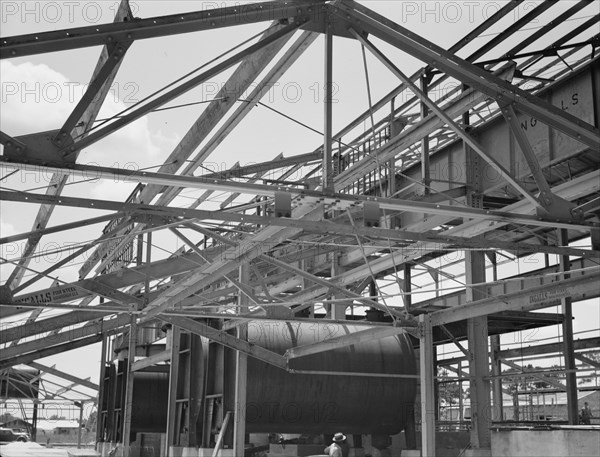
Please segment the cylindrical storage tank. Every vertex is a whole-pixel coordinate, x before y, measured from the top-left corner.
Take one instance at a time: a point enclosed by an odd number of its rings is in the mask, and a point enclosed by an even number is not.
[[[167,422],[168,400],[169,376],[169,372],[143,372],[139,371],[134,373],[132,411],[131,433],[134,434],[138,432],[153,433],[165,433]]]
[[[401,335],[368,341],[290,360],[289,367],[295,370],[304,370],[320,372],[342,372],[409,375],[405,378],[349,375],[305,374],[293,374],[251,357],[248,358],[247,404],[245,409],[246,433],[264,433],[269,432],[311,434],[330,434],[340,431],[353,434],[396,434],[405,428],[408,416],[413,410],[416,391],[416,362],[412,344],[406,335]],[[337,325],[318,323],[292,323],[253,321],[248,325],[248,341],[283,355],[289,348],[319,343],[325,344],[333,338],[364,330],[368,327],[355,325]]]

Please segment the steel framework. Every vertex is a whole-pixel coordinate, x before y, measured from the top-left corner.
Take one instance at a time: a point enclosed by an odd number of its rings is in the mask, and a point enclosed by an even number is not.
[[[489,450],[491,417],[483,413],[502,388],[500,372],[490,374],[489,363],[503,353],[499,348],[488,355],[488,336],[504,333],[553,323],[535,310],[562,305],[557,317],[564,327],[565,389],[570,395],[569,422],[577,423],[575,356],[571,323],[571,302],[598,297],[600,245],[600,148],[599,117],[598,10],[592,1],[571,2],[564,8],[556,1],[542,1],[516,21],[509,18],[521,1],[509,2],[446,50],[353,0],[266,2],[151,18],[134,18],[126,0],[121,1],[114,23],[0,38],[0,59],[10,59],[102,45],[102,52],[86,92],[59,129],[16,136],[1,129],[3,170],[52,175],[50,185],[41,193],[2,186],[0,200],[40,207],[30,232],[0,238],[2,245],[26,241],[20,255],[1,259],[15,266],[0,288],[2,326],[0,368],[7,369],[21,363],[92,389],[98,385],[35,362],[40,358],[98,342],[116,334],[136,357],[126,375],[171,360],[171,375],[178,373],[171,349],[142,354],[135,348],[163,339],[165,333],[143,330],[165,324],[237,350],[237,370],[245,370],[245,357],[256,357],[291,373],[290,359],[408,331],[420,347],[422,455],[435,453],[435,344],[458,344],[469,362],[472,416],[471,445]],[[242,164],[214,173],[202,166],[252,110],[266,105],[263,96],[322,34],[325,40],[322,142],[311,152],[290,156],[273,154],[274,160],[256,164]],[[182,78],[107,121],[95,122],[108,90],[130,49],[141,40],[261,22],[270,24],[264,33],[230,56],[208,64],[201,72]],[[136,171],[90,165],[77,160],[83,150],[230,69],[230,77],[157,171]],[[333,96],[335,43],[341,37],[354,40],[398,80],[397,88],[373,102],[366,77],[370,104],[347,127],[334,132]],[[245,341],[245,325],[254,318],[299,323],[315,319],[341,326],[350,318],[365,331],[277,354]],[[62,195],[70,178],[135,182],[135,191],[122,202]],[[65,240],[82,229],[95,238],[40,272],[31,266],[44,236],[60,234]],[[546,267],[530,275],[497,278],[497,254],[517,258],[535,255],[546,259]],[[434,263],[450,252],[465,253],[465,281],[451,277],[461,290],[439,294],[449,261]],[[49,226],[52,213],[60,207],[97,209],[99,216]],[[422,61],[422,69],[406,76],[396,55],[383,52],[391,47]],[[165,258],[153,236],[179,240],[181,247]],[[80,263],[79,279],[53,283],[62,269]],[[127,449],[131,411],[124,409],[123,445]],[[244,427],[236,423],[234,449],[243,446]],[[182,191],[194,190],[194,203],[181,205]],[[419,301],[418,286],[434,292],[435,297]],[[366,309],[380,313],[380,323],[364,318]],[[199,318],[220,320],[220,331],[201,322]],[[209,201],[215,192],[224,196],[219,208]],[[493,282],[486,278],[486,257],[494,272]],[[236,398],[244,398],[244,382],[236,386]],[[453,82],[452,90],[436,91],[444,82]],[[558,27],[576,17],[578,26]],[[171,429],[167,445],[178,445]],[[551,266],[548,256],[556,255],[562,260]],[[541,17],[547,25],[530,28]],[[64,388],[47,397],[62,396]]]

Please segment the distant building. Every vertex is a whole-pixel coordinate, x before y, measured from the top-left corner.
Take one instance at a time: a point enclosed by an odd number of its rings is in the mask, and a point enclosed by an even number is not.
[[[67,434],[74,431],[76,431],[81,427],[77,421],[73,421],[61,419],[62,420],[38,420],[37,427],[38,431],[42,431],[46,434],[52,433],[53,434]]]
[[[31,433],[32,428],[32,424],[20,418],[15,418],[0,424],[0,427],[13,429],[15,431]]]
[[[503,416],[505,421],[568,421],[567,398],[566,392],[539,392],[533,391],[529,394],[520,393],[517,406],[514,398],[507,394],[503,394]],[[578,412],[582,409],[586,401],[592,413],[591,424],[600,425],[600,391],[578,391]],[[455,405],[451,406],[442,405],[440,412],[440,420],[454,422],[461,420],[459,408]],[[462,420],[469,421],[471,416],[469,399],[464,399]],[[519,414],[514,414],[516,409]]]
[[[566,392],[537,393],[533,390],[531,394],[523,394],[519,395],[518,416],[518,420],[525,421],[553,420],[558,421],[568,421],[567,396]],[[578,391],[578,410],[582,409],[585,401],[588,403],[593,415],[592,424],[598,424],[600,417],[600,391]],[[504,416],[505,420],[513,420],[517,418],[514,413],[515,407],[512,400],[507,395],[504,401]]]

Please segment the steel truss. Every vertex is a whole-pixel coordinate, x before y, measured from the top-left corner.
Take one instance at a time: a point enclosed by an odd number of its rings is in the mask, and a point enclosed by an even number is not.
[[[23,255],[6,260],[16,267],[0,288],[2,318],[24,315],[25,321],[2,327],[0,366],[4,369],[23,363],[73,383],[46,396],[54,399],[78,384],[95,389],[97,384],[34,362],[39,358],[98,342],[118,333],[124,348],[137,353],[134,334],[146,345],[165,337],[161,332],[146,332],[143,327],[168,323],[180,331],[198,335],[291,372],[290,359],[406,332],[419,339],[421,354],[423,451],[435,449],[433,344],[452,341],[473,361],[469,373],[478,390],[471,402],[481,408],[491,401],[481,391],[502,392],[502,375],[488,370],[487,335],[476,335],[477,324],[492,328],[491,319],[527,326],[548,325],[529,311],[564,304],[564,321],[570,322],[570,302],[597,296],[600,190],[599,80],[597,14],[559,36],[554,29],[561,22],[593,8],[593,2],[580,0],[515,45],[513,34],[558,8],[556,1],[545,1],[466,56],[467,45],[504,20],[521,2],[510,2],[446,50],[353,0],[265,2],[134,21],[127,1],[123,0],[112,24],[0,38],[0,58],[5,59],[97,46],[104,47],[86,93],[59,130],[16,136],[1,131],[3,169],[52,173],[52,182],[46,194],[0,189],[0,200],[40,206],[31,232],[0,238],[2,245],[27,240]],[[321,35],[325,35],[325,99],[322,143],[312,152],[290,157],[274,154],[274,160],[256,165],[240,164],[222,172],[199,172],[203,163],[261,102],[263,95]],[[261,22],[270,24],[260,38],[198,74],[138,104],[127,113],[94,128],[94,122],[128,50],[139,40]],[[231,77],[155,173],[81,164],[76,161],[82,150],[233,67]],[[397,88],[378,101],[369,101],[369,106],[341,131],[333,132],[332,94],[334,42],[341,37],[352,39],[374,55],[399,82]],[[384,322],[355,321],[366,330],[345,337],[292,349],[283,356],[244,341],[244,325],[253,319],[305,322],[323,311],[322,321],[343,325],[347,308],[379,310]],[[40,273],[30,265],[42,237],[91,227],[110,221],[102,233],[64,260]],[[416,271],[425,269],[437,285],[446,272],[430,263],[448,252],[466,252],[469,265],[460,291],[418,301]],[[517,286],[507,278],[485,281],[485,252],[496,270],[495,251],[518,258],[533,254],[561,256],[561,266],[546,265],[541,281],[523,276]],[[89,177],[137,182],[136,190],[123,202],[61,196],[68,179]],[[93,218],[48,227],[54,208],[62,206],[110,211]],[[411,76],[379,48],[384,43],[422,61],[423,68]],[[128,375],[171,360],[176,352],[168,348],[135,360]],[[78,281],[47,285],[61,270],[91,250],[80,269]],[[161,261],[151,237],[167,233],[184,244]],[[569,112],[554,95],[571,87],[592,97]],[[471,437],[475,447],[489,448],[489,418],[477,417]],[[590,364],[594,361],[574,352],[571,331],[565,335],[565,356]],[[190,206],[175,205],[184,188],[202,191]],[[438,169],[458,163],[470,176],[439,176]],[[526,124],[545,130],[548,140],[541,146]],[[206,202],[216,191],[227,196],[218,209]],[[434,90],[445,81],[456,81],[456,87],[439,96]],[[392,278],[397,294],[384,293],[380,282]],[[569,246],[571,242],[589,237],[591,246]],[[576,385],[553,383],[573,394]],[[372,127],[358,134],[358,127],[368,121]],[[248,97],[239,105],[237,99],[251,87]],[[64,310],[59,316],[48,316],[47,310]],[[222,330],[205,324],[218,319]],[[492,170],[498,179],[481,177]],[[236,385],[236,395],[243,395],[243,386]],[[571,265],[569,255],[582,258]],[[22,284],[27,271],[34,276]],[[459,341],[469,340],[468,351]]]

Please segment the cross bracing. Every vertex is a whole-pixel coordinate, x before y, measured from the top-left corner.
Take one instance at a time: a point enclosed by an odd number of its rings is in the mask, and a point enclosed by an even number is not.
[[[2,236],[2,244],[24,242],[23,250],[1,261],[13,268],[2,280],[2,317],[21,320],[2,331],[2,368],[99,341],[98,334],[126,330],[132,314],[141,325],[201,317],[222,318],[229,327],[252,318],[303,320],[308,310],[323,312],[330,321],[338,321],[337,306],[380,310],[393,325],[417,329],[419,313],[429,312],[433,326],[501,312],[529,311],[551,306],[567,295],[577,300],[596,296],[592,281],[597,281],[600,195],[598,108],[598,10],[594,2],[541,2],[516,21],[510,21],[520,2],[509,2],[452,46],[439,46],[370,9],[368,2],[338,1],[269,2],[134,20],[124,1],[113,24],[5,37],[0,42],[2,60],[103,47],[87,93],[54,131],[18,134],[2,129],[3,173],[40,173],[54,180],[45,190],[2,185],[1,201],[39,208],[30,232]],[[254,38],[198,70],[161,89],[119,115],[95,123],[109,86],[139,42],[239,25],[264,23],[265,29]],[[341,39],[354,41],[356,72],[365,78],[368,106],[355,107],[354,120],[337,130],[332,92],[325,90],[324,112],[318,122],[306,123],[293,113],[271,106],[265,94],[281,77],[303,64],[302,55],[320,44],[324,35],[327,69]],[[78,159],[84,151],[145,116],[169,106],[184,106],[184,95],[226,71],[227,80],[171,151],[162,151],[163,164],[145,171],[87,164]],[[566,286],[558,285],[559,269],[545,272],[541,284],[524,280],[515,289],[507,278],[485,283],[487,297],[471,300],[464,293],[466,279],[457,283],[463,290],[448,293],[435,285],[445,271],[428,263],[451,252],[489,252],[499,251],[512,258],[535,255],[578,256],[580,260]],[[312,150],[290,155],[280,146],[257,164],[246,159],[253,145],[238,153],[238,164],[215,171],[206,165],[257,110],[265,110],[318,139]],[[71,255],[42,268],[34,261],[45,236],[69,237],[85,230],[85,240],[68,250]],[[134,183],[135,191],[119,200],[65,192],[70,184],[82,190],[90,179]],[[415,276],[421,267],[430,273],[439,298],[421,300],[406,271],[407,265]],[[372,99],[369,78],[375,71],[387,73],[396,86],[379,99]],[[66,222],[51,217],[60,208],[84,208],[86,217]],[[402,68],[402,55],[420,60],[420,68],[409,75]],[[334,68],[317,76],[326,90],[335,80]],[[241,283],[236,275],[241,264],[250,266],[249,280]],[[77,277],[62,281],[61,270],[77,267]],[[466,169],[474,165],[482,172],[476,185]],[[552,297],[527,306],[546,287]],[[248,310],[238,306],[239,296],[247,297]],[[556,228],[568,231],[566,240],[556,235]],[[256,135],[269,135],[268,125]]]

